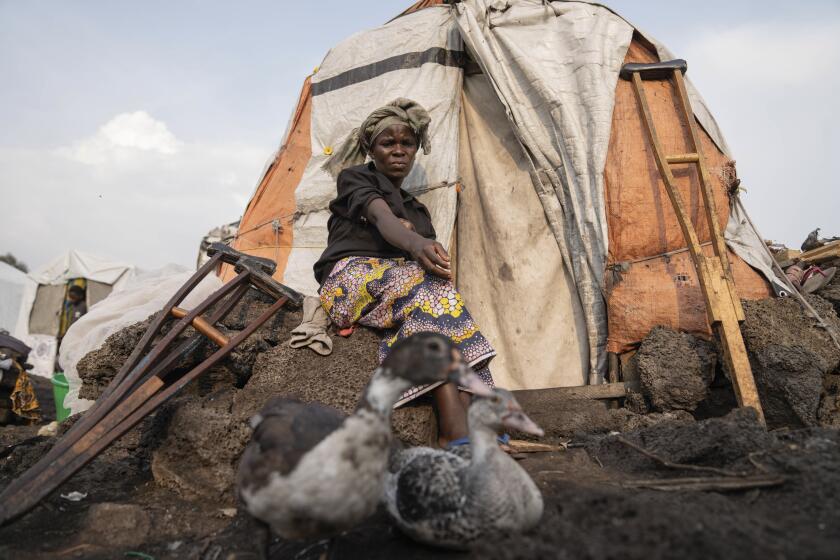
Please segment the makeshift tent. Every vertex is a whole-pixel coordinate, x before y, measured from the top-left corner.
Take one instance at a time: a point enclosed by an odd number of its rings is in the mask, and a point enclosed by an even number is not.
[[[134,266],[74,250],[70,250],[39,269],[29,274],[23,295],[14,335],[28,344],[32,349],[29,360],[34,366],[33,373],[45,376],[52,375],[57,348],[56,337],[59,331],[60,315],[65,296],[68,280],[86,279],[86,301],[88,308],[107,297],[113,288],[125,282],[133,275]]]
[[[456,281],[479,324],[500,352],[492,368],[499,384],[516,390],[603,382],[608,353],[629,351],[653,326],[661,324],[700,334],[709,334],[702,294],[677,221],[658,173],[632,89],[617,76],[623,63],[675,59],[663,46],[600,3],[539,0],[471,0],[443,2],[422,0],[384,26],[352,35],[329,52],[320,67],[307,78],[281,146],[270,162],[243,216],[234,247],[278,262],[276,278],[309,294],[317,289],[311,267],[326,245],[327,206],[335,191],[335,181],[320,169],[325,160],[370,111],[399,96],[415,99],[431,111],[431,153],[419,157],[403,187],[429,206],[440,241],[456,255]],[[688,81],[688,92],[713,178],[720,226],[725,226],[737,289],[743,299],[769,296],[768,283],[747,262],[773,277],[759,238],[739,212],[729,212],[735,171],[723,135],[699,94]],[[689,134],[676,109],[675,93],[668,82],[647,83],[652,113],[666,153],[685,153]],[[701,241],[708,247],[709,235],[695,171],[678,172],[678,183]]]
[[[0,328],[13,332],[16,326],[18,318],[25,285],[27,281],[26,274],[14,267],[4,262],[0,261]]]

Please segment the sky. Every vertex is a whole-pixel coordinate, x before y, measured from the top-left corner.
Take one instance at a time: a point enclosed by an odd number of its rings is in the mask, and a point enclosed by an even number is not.
[[[0,253],[12,252],[34,269],[71,247],[151,269],[171,262],[193,267],[200,238],[211,228],[240,218],[266,163],[279,145],[304,79],[336,43],[351,34],[384,23],[410,4],[410,0],[321,0],[314,2],[175,0],[114,1],[110,0],[0,0]],[[798,2],[617,0],[607,4],[689,63],[689,75],[716,117],[737,161],[746,206],[763,236],[797,247],[812,228],[823,227],[823,235],[840,235],[840,190],[832,164],[840,154],[840,77],[840,0]]]

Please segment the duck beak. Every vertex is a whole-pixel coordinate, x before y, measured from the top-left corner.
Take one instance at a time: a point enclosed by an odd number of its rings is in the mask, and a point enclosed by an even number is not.
[[[465,362],[459,362],[453,369],[449,376],[449,381],[455,383],[460,387],[465,389],[476,395],[486,397],[493,397],[493,390],[481,380]]]
[[[502,422],[507,428],[542,437],[544,435],[544,431],[520,409],[516,408],[517,409],[509,409],[507,413],[502,417]]]

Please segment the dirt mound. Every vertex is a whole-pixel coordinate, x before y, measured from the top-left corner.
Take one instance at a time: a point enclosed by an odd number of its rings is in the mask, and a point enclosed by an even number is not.
[[[349,338],[334,337],[334,353],[328,357],[286,346],[289,331],[301,320],[298,313],[280,312],[231,356],[211,370],[86,467],[30,513],[0,531],[0,557],[116,558],[132,550],[160,558],[284,558],[315,559],[327,554],[334,558],[637,558],[793,557],[834,558],[840,537],[833,528],[840,526],[840,431],[817,427],[767,433],[748,409],[701,421],[693,419],[732,406],[732,396],[712,345],[666,329],[656,329],[640,348],[635,371],[644,384],[633,409],[610,409],[604,401],[521,399],[522,406],[548,431],[545,441],[574,439],[583,446],[562,452],[529,455],[521,462],[542,489],[547,509],[539,527],[526,534],[496,534],[462,555],[417,545],[399,533],[383,513],[328,542],[288,542],[269,538],[267,530],[238,507],[232,486],[238,459],[251,433],[246,422],[275,393],[323,402],[350,413],[376,364],[377,333],[361,328]],[[834,373],[840,358],[825,336],[789,299],[749,303],[745,337],[769,420],[792,427],[834,422],[840,409],[840,375]],[[662,491],[625,487],[629,481],[710,475],[663,465],[633,446],[672,463],[712,467],[738,473],[770,472],[786,478],[780,487],[731,492]],[[90,396],[98,394],[142,336],[142,322],[111,337],[103,348],[85,357],[79,368]],[[0,429],[0,488],[43,455],[56,438],[35,437],[37,426]],[[395,412],[394,427],[399,436],[411,444],[427,444],[437,431],[432,407],[421,403]],[[270,303],[252,292],[232,312],[221,327],[229,334],[238,332]],[[811,299],[828,320],[840,323],[826,300]],[[177,367],[190,367],[213,349],[207,347]],[[78,503],[60,497],[73,490],[87,495]]]
[[[816,294],[832,304],[837,314],[840,315],[840,259],[834,259],[833,261],[821,264],[821,268],[837,267],[838,271],[835,275],[831,282],[819,290]]]
[[[123,365],[142,337],[154,317],[154,315],[145,320],[134,324],[115,333],[108,337],[100,348],[90,352],[80,359],[77,365],[77,371],[82,381],[79,396],[85,399],[96,400]]]
[[[250,436],[250,429],[243,420],[232,413],[234,399],[237,391],[231,388],[200,398],[188,397],[180,399],[165,409],[158,419],[161,429],[160,444],[152,453],[151,468],[155,481],[189,499],[211,499],[228,506],[235,506],[235,495],[232,489],[239,458]]]
[[[818,367],[825,373],[833,372],[840,364],[840,351],[834,345],[828,334],[806,313],[794,298],[772,298],[743,302],[746,319],[742,326],[742,332],[749,351],[754,354],[762,352],[768,347],[801,348],[813,354],[816,358]],[[831,305],[823,297],[811,295],[806,297],[808,301],[829,325],[840,332],[840,320]]]
[[[200,379],[187,394],[168,405],[159,415],[160,445],[153,451],[152,470],[155,481],[191,500],[212,498],[228,505],[235,504],[234,479],[239,458],[252,433],[246,421],[259,411],[269,398],[276,395],[295,397],[305,402],[317,401],[351,413],[377,365],[378,334],[361,327],[349,338],[334,337],[333,354],[323,357],[307,349],[291,349],[286,343],[289,333],[301,320],[301,313],[282,311],[251,337],[232,356]],[[395,410],[393,421],[395,434],[409,445],[428,445],[436,436],[436,420],[431,406],[424,404]],[[231,328],[243,327],[270,304],[258,297],[251,297],[232,311],[230,318],[224,324]]]
[[[817,415],[820,426],[840,428],[840,374],[825,376],[823,383],[823,391],[819,409]]]
[[[824,376],[836,370],[840,361],[840,351],[833,344],[828,334],[815,323],[791,297],[744,302],[746,320],[742,326],[742,330],[769,428],[815,426],[818,422],[817,413],[819,406]],[[833,326],[840,332],[840,322],[832,306],[819,296],[808,296],[808,300],[826,322]]]
[[[637,444],[664,459],[676,463],[686,463],[737,470],[747,468],[749,454],[766,448],[774,438],[757,422],[757,417],[752,409],[736,409],[727,416],[694,423],[674,422],[664,422],[623,436],[624,440]],[[619,467],[626,472],[648,471],[657,467],[657,463],[616,438],[608,437],[593,445],[590,450],[607,466]]]
[[[728,493],[679,491],[667,492],[622,487],[625,481],[661,477],[708,476],[689,471],[668,469],[609,437],[589,448],[589,456],[537,458],[525,466],[537,480],[546,498],[545,514],[538,528],[523,535],[502,535],[479,544],[473,552],[475,558],[519,559],[532,558],[626,558],[630,559],[800,557],[805,549],[812,558],[833,558],[840,536],[833,528],[840,522],[840,514],[834,505],[840,492],[840,472],[835,468],[840,456],[840,434],[833,429],[802,430],[780,435],[766,434],[751,414],[738,413],[727,417],[690,424],[663,424],[622,436],[672,461],[756,471],[748,459],[749,455],[764,468],[787,478],[781,487]]]
[[[285,344],[277,346],[259,356],[253,368],[253,375],[243,391],[240,400],[250,402],[260,399],[267,394],[277,394],[291,396],[306,402],[321,402],[349,414],[354,410],[360,396],[370,379],[371,374],[378,365],[377,352],[380,337],[373,330],[358,327],[350,338],[334,336],[333,354],[325,357],[305,349],[291,349]],[[396,435],[409,445],[428,445],[435,439],[437,430],[434,412],[428,401],[419,398],[414,405],[400,408],[393,413],[393,425]]]

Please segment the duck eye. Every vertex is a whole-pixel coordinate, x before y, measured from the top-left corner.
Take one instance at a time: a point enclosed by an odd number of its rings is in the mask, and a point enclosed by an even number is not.
[[[435,340],[428,342],[428,349],[434,352],[440,352],[443,350],[443,346],[441,342],[436,340]]]
[[[494,404],[498,404],[501,402],[501,398],[498,396],[494,396],[493,398],[492,396],[492,401]]]

